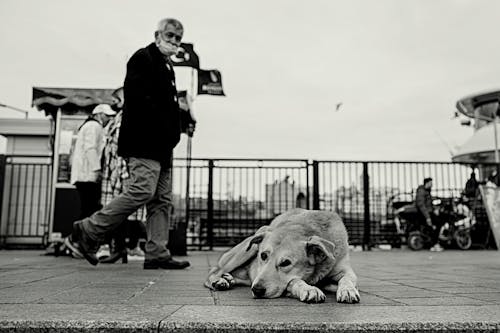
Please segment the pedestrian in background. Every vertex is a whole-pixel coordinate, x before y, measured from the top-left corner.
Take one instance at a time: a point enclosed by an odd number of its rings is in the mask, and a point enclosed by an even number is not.
[[[104,241],[106,233],[116,228],[131,214],[146,203],[147,209],[146,239],[144,269],[182,269],[191,265],[186,261],[178,261],[173,259],[167,247],[169,235],[170,219],[172,208],[172,158],[173,149],[180,140],[181,126],[174,71],[169,57],[176,54],[181,42],[184,30],[182,24],[176,19],[167,18],[160,21],[154,35],[155,41],[147,46],[138,50],[128,61],[124,88],[125,101],[118,143],[118,154],[127,159],[131,182],[129,187],[104,207],[89,217],[74,223],[71,242],[76,242],[87,261],[93,265],[99,263],[96,254],[99,243]]]
[[[80,198],[81,213],[80,218],[84,218],[89,216],[96,211],[100,209],[101,189],[101,158],[105,142],[104,133],[104,127],[116,112],[111,109],[109,105],[101,104],[95,107],[91,115],[79,128],[72,156],[71,171],[71,183],[75,185]]]
[[[125,159],[118,155],[118,141],[122,117],[122,110],[124,103],[124,91],[122,87],[115,90],[112,94],[113,100],[112,109],[117,112],[116,116],[111,120],[105,128],[105,135],[106,141],[103,153],[102,189],[101,204],[104,206],[111,202],[113,198],[121,194],[124,190],[129,180],[128,166]],[[109,246],[109,256],[99,258],[100,263],[114,263],[122,257],[122,262],[127,262],[127,255],[132,255],[144,257],[144,253],[139,246],[139,238],[146,238],[145,224],[146,218],[146,213],[144,205],[133,213],[120,225],[108,234],[106,242]]]
[[[442,247],[439,243],[439,233],[441,225],[434,213],[434,208],[433,208],[431,192],[432,186],[432,178],[425,178],[422,185],[418,186],[416,191],[415,202],[417,209],[425,223],[431,232],[432,239],[433,245],[430,250],[433,251],[443,251]]]

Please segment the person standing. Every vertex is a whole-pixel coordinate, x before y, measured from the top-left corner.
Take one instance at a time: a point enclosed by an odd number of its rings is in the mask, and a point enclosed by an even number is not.
[[[470,177],[467,181],[465,185],[464,192],[463,192],[465,197],[468,201],[472,201],[475,199],[479,185],[478,180],[477,182],[476,178],[474,170],[470,175]]]
[[[106,141],[103,152],[102,188],[101,203],[104,207],[117,196],[123,192],[129,179],[128,167],[125,159],[118,155],[118,141],[122,117],[122,111],[124,103],[124,91],[122,86],[111,93],[114,102],[110,107],[117,112],[116,116],[112,119],[104,129],[105,133]],[[140,238],[146,238],[146,233],[144,224],[146,220],[146,213],[144,205],[132,214],[118,227],[112,231],[108,236],[109,249],[110,255],[105,257],[99,258],[99,263],[114,263],[121,258],[123,262],[127,262],[127,255],[135,255],[144,257],[144,253],[140,248],[138,244]]]
[[[180,139],[180,114],[173,66],[169,57],[176,53],[181,42],[184,30],[182,24],[177,19],[167,18],[160,21],[154,35],[155,41],[147,46],[138,50],[128,61],[124,86],[125,101],[118,143],[118,154],[127,159],[130,176],[130,184],[124,192],[116,197],[107,205],[89,217],[74,223],[70,243],[76,243],[87,261],[94,266],[98,264],[96,253],[99,243],[104,241],[106,233],[116,228],[132,213],[145,204],[147,209],[145,257],[143,269],[183,269],[191,264],[187,261],[180,261],[173,259],[167,247],[169,233],[170,215],[173,208],[172,201],[172,151]]]
[[[432,232],[432,240],[434,244],[430,250],[433,251],[443,251],[443,249],[439,243],[438,238],[440,229],[440,225],[434,215],[433,210],[431,191],[432,187],[432,178],[425,178],[422,185],[418,186],[416,191],[415,204],[420,215]]]
[[[109,105],[103,104],[99,104],[94,109],[91,116],[80,126],[77,136],[72,157],[70,182],[75,185],[80,198],[81,213],[79,218],[84,218],[89,216],[100,208],[101,186],[101,158],[105,142],[104,133],[104,127],[116,112],[111,109]]]

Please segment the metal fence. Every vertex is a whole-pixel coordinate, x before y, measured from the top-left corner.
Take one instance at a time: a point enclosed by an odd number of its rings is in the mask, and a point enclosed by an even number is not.
[[[173,241],[187,244],[188,249],[210,249],[216,246],[230,246],[236,244],[262,226],[268,224],[277,215],[293,207],[329,210],[337,212],[343,219],[348,231],[351,244],[369,247],[379,244],[390,244],[396,247],[400,241],[394,221],[394,210],[401,205],[413,201],[415,190],[425,177],[434,178],[433,197],[459,197],[471,170],[468,166],[442,162],[399,162],[315,161],[283,159],[174,159],[173,194],[175,211],[173,217]],[[1,201],[0,245],[10,242],[38,239],[42,242],[49,232],[48,223],[50,206],[51,166],[50,157],[9,156],[0,161],[0,190]],[[490,229],[483,205],[479,202],[473,207],[479,223],[478,234],[484,234]],[[475,170],[481,180],[493,166],[480,166]]]
[[[459,198],[472,169],[460,164],[441,162],[381,162],[377,161],[369,162],[341,161],[313,161],[313,172],[315,176],[314,189],[314,208],[335,211],[343,218],[350,237],[350,243],[354,245],[362,245],[369,247],[378,244],[390,244],[397,247],[402,239],[397,233],[394,217],[395,209],[414,201],[416,188],[422,183],[425,177],[433,177],[433,186],[432,193],[433,197],[450,198]],[[478,208],[476,213],[481,214],[480,222],[485,223],[483,211]],[[476,169],[477,173],[482,173]]]
[[[309,169],[307,160],[235,159],[195,159],[191,161],[189,183],[189,198],[188,209],[176,215],[178,219],[187,220],[187,244],[192,248],[202,249],[217,246],[224,246],[233,245],[257,230],[260,226],[268,224],[275,216],[293,207],[309,208]],[[174,178],[178,175],[179,181],[175,181],[174,193],[181,193],[187,184],[187,160],[176,160]],[[186,203],[179,194],[178,207],[186,207]]]
[[[0,213],[0,245],[17,244],[45,244],[48,233],[48,223],[50,208],[52,166],[50,158],[46,157],[22,156],[2,156],[0,163],[0,185],[0,199],[1,206]]]

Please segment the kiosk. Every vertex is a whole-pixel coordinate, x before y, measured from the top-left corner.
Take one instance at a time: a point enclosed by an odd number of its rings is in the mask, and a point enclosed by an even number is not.
[[[80,217],[80,207],[78,194],[74,185],[70,184],[70,157],[79,127],[90,114],[97,104],[112,104],[112,93],[114,89],[53,88],[34,87],[33,92],[32,104],[49,116],[54,125],[51,135],[53,165],[52,172],[51,197],[51,205],[49,221],[49,229],[48,242],[59,242],[72,232],[72,223]]]

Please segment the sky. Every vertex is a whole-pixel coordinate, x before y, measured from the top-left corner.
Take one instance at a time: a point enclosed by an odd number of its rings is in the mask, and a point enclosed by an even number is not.
[[[192,143],[192,156],[214,158],[287,158],[333,160],[355,160],[450,161],[452,152],[472,135],[472,129],[461,126],[459,120],[452,119],[457,99],[479,92],[500,89],[500,43],[498,38],[500,2],[493,0],[321,0],[310,1],[286,0],[137,1],[127,0],[55,0],[47,1],[25,0],[1,0],[0,8],[0,103],[30,110],[29,118],[40,118],[44,115],[31,107],[31,87],[115,88],[123,84],[127,59],[138,49],[150,43],[159,20],[165,17],[177,17],[185,26],[184,41],[193,43],[203,69],[218,69],[221,73],[226,97],[200,95],[195,98],[193,110],[198,123]],[[191,87],[191,70],[178,67],[178,89]],[[23,114],[0,107],[0,118],[23,118]],[[183,139],[176,150],[176,157],[185,157],[187,140]]]

